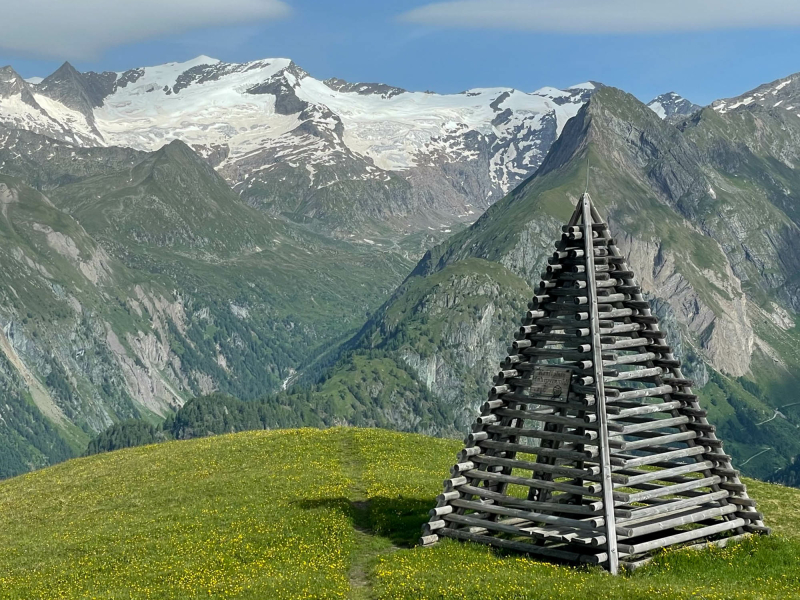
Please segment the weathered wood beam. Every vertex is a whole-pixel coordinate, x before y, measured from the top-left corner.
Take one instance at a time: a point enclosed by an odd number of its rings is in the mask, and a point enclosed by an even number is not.
[[[606,553],[587,554],[564,550],[504,539],[496,537],[476,534],[461,530],[445,528],[439,531],[440,536],[476,542],[501,548],[539,556],[543,556],[562,561],[589,564],[601,564],[607,561]]]
[[[734,519],[705,527],[691,530],[660,538],[650,541],[631,545],[625,544],[620,544],[620,549],[628,555],[632,555],[639,554],[667,546],[694,540],[700,538],[719,533],[736,529],[743,526],[746,522],[742,519]]]

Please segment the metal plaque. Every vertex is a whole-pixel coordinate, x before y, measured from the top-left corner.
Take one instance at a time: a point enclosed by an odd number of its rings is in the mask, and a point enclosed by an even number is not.
[[[571,370],[562,368],[543,366],[535,366],[532,371],[532,385],[530,389],[530,394],[563,399],[567,398],[571,377]]]

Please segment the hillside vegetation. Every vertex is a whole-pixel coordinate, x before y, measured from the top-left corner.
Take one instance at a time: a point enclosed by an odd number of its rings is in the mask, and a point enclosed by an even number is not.
[[[504,556],[481,546],[453,542],[426,549],[412,547],[461,443],[373,429],[337,428],[253,432],[134,448],[75,460],[0,483],[0,598],[91,598],[234,598],[251,599],[346,598],[413,599],[442,598],[541,599],[726,599],[796,598],[800,583],[800,515],[798,490],[752,481],[747,483],[775,534],[721,550],[668,552],[634,574],[613,578],[599,570],[557,566],[514,555]]]
[[[173,440],[182,440],[248,431],[301,427],[330,427],[347,422],[362,427],[381,427],[414,432],[457,434],[455,426],[443,430],[433,425],[437,423],[453,423],[454,416],[431,395],[419,381],[377,351],[349,357],[357,368],[339,371],[315,386],[295,387],[292,391],[248,401],[218,393],[193,398],[158,425],[132,419],[117,423],[104,430],[90,441],[84,454],[89,455]]]

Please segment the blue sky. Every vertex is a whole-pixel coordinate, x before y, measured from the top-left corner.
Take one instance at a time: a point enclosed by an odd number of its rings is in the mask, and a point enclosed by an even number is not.
[[[793,0],[674,0],[667,4],[638,0],[464,0],[435,4],[423,1],[373,0],[327,1],[311,0],[139,0],[118,5],[101,0],[0,0],[0,12],[18,24],[16,37],[5,32],[0,40],[0,64],[11,64],[25,77],[48,75],[67,58],[81,70],[124,70],[132,67],[184,60],[203,54],[234,63],[269,57],[290,57],[317,78],[338,77],[352,81],[381,81],[409,89],[455,92],[474,87],[509,86],[528,91],[547,85],[562,87],[591,79],[620,87],[646,101],[660,93],[673,90],[700,104],[741,93],[763,83],[800,71],[800,2]]]

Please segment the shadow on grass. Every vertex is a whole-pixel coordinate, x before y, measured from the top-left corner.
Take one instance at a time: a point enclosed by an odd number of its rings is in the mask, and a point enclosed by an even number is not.
[[[343,497],[314,500],[303,500],[296,504],[307,511],[320,508],[339,510],[346,514],[352,521],[355,527],[363,532],[387,538],[396,546],[409,548],[414,546],[419,538],[422,525],[428,520],[428,512],[435,503],[435,498],[397,498],[375,497],[362,501],[353,501]]]

